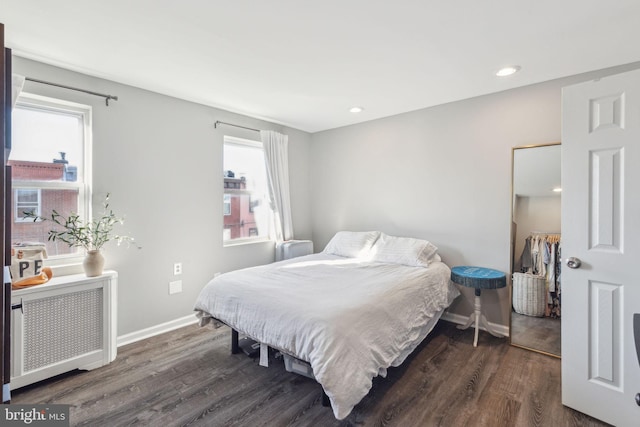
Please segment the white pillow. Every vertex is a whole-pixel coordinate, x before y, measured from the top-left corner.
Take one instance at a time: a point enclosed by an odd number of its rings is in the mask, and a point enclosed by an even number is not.
[[[323,252],[328,254],[339,255],[339,256],[355,258],[368,256],[372,247],[380,235],[380,231],[359,232],[341,231],[336,233],[326,246]]]
[[[403,237],[397,237],[391,236],[381,233],[371,251],[371,260],[379,262],[392,263],[420,267],[427,267],[430,262],[440,260],[437,251],[437,247],[425,240]]]

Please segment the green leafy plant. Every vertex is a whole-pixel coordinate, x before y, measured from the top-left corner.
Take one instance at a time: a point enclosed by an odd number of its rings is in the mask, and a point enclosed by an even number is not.
[[[108,242],[112,240],[116,241],[118,245],[126,242],[128,244],[135,244],[134,238],[129,236],[116,234],[112,233],[116,224],[123,224],[125,218],[117,217],[109,207],[109,194],[107,194],[103,203],[103,211],[100,216],[89,222],[85,222],[77,213],[71,213],[66,217],[53,210],[49,218],[41,217],[30,212],[24,212],[24,217],[33,218],[34,222],[39,220],[46,221],[50,221],[58,225],[61,228],[49,230],[48,235],[48,241],[54,241],[59,240],[67,244],[72,247],[81,247],[88,251],[93,250],[99,250]]]

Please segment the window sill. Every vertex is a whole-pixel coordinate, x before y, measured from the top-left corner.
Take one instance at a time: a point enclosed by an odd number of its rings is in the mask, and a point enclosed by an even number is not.
[[[264,243],[271,243],[275,244],[276,243],[272,240],[268,238],[257,238],[255,239],[236,239],[229,241],[224,241],[223,243],[223,247],[229,247],[247,245],[251,244]]]
[[[71,262],[64,264],[59,263],[52,265],[47,265],[52,269],[53,277],[58,277],[71,275],[75,274],[79,274],[84,272],[82,264],[82,260],[76,262]]]
[[[84,254],[79,255],[74,255],[61,257],[57,257],[44,259],[43,266],[51,268],[53,273],[53,277],[57,277],[83,273],[84,272],[82,264],[84,259]]]

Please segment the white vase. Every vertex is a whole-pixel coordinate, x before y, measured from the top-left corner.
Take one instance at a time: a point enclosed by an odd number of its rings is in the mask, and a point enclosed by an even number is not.
[[[83,266],[85,273],[87,277],[93,277],[102,275],[105,260],[103,256],[99,250],[88,250],[83,262]]]

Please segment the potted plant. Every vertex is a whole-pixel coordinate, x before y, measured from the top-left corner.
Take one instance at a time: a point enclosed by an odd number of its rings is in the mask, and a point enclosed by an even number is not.
[[[109,193],[103,202],[103,212],[97,217],[87,223],[76,213],[71,213],[66,217],[53,210],[49,218],[44,218],[25,211],[25,216],[33,218],[34,222],[38,220],[47,220],[59,225],[56,229],[48,230],[48,241],[54,241],[59,240],[67,244],[71,247],[82,247],[86,252],[86,256],[83,262],[84,273],[89,277],[98,276],[102,274],[104,263],[104,258],[101,252],[102,247],[108,242],[114,240],[119,245],[125,242],[129,244],[135,244],[134,239],[130,236],[115,234],[113,231],[115,224],[124,222],[123,218],[117,216],[109,207]]]

